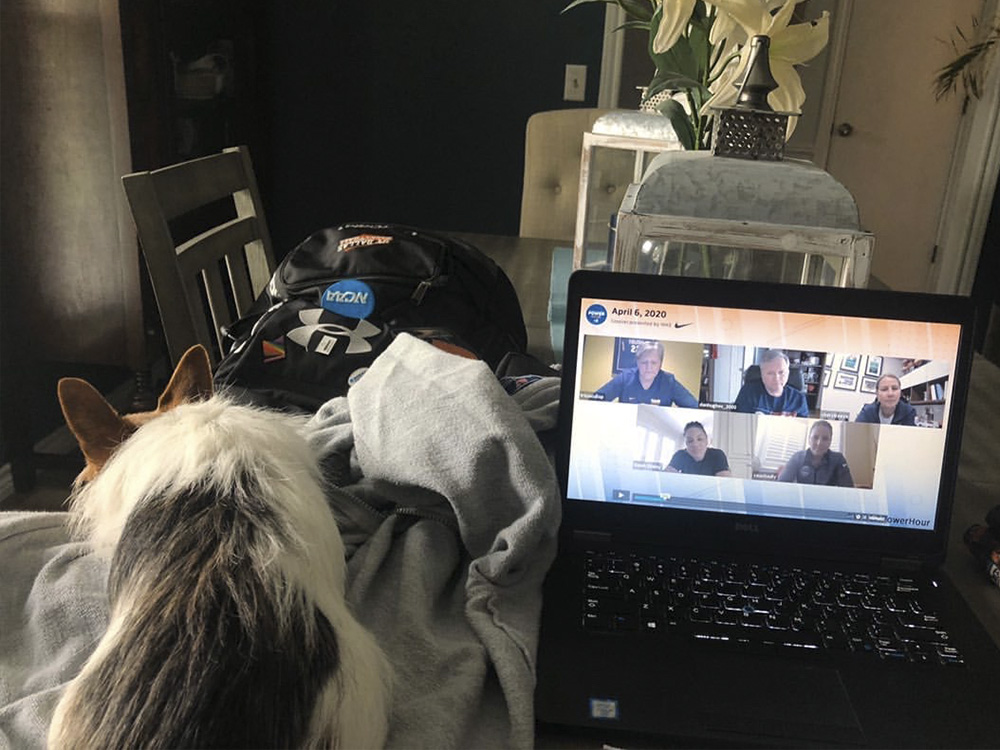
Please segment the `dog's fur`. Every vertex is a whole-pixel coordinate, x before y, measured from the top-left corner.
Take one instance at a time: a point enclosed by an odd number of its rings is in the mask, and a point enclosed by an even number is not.
[[[79,530],[87,535],[97,553],[111,558],[108,592],[112,614],[107,632],[58,703],[49,732],[50,748],[216,747],[376,747],[385,744],[391,669],[374,640],[350,613],[345,602],[345,549],[323,491],[318,460],[302,434],[303,418],[237,405],[213,393],[206,350],[196,346],[184,355],[153,413],[121,416],[85,381],[63,378],[58,387],[61,406],[88,462],[74,489],[72,508]]]

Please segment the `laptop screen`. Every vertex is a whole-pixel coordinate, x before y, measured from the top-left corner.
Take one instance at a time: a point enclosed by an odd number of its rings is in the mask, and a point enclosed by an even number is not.
[[[584,295],[568,311],[579,318],[568,327],[573,399],[565,482],[568,498],[597,502],[927,531],[935,530],[950,421],[956,418],[954,393],[962,332],[960,323],[906,318],[892,314],[857,314],[852,307],[821,308],[850,290],[819,291],[816,305],[797,303],[784,307],[773,297],[745,305],[726,302],[726,295],[710,295],[699,301],[690,288],[680,303],[649,293]],[[788,298],[804,299],[802,286]],[[703,291],[720,288],[709,281]]]

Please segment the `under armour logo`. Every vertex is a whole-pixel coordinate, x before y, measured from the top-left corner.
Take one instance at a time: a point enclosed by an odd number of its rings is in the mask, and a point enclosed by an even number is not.
[[[315,308],[299,311],[299,319],[304,325],[290,330],[285,336],[307,350],[326,355],[333,351],[338,337],[347,337],[348,342],[345,354],[361,354],[373,351],[368,339],[381,333],[381,329],[365,319],[359,319],[353,330],[345,326],[328,322],[319,322],[325,310]],[[317,332],[322,333],[322,337],[313,348],[309,348],[309,342]]]

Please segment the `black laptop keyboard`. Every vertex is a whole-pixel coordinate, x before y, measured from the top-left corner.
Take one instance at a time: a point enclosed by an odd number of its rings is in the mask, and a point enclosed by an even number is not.
[[[925,606],[925,599],[914,579],[719,562],[588,552],[585,572],[583,626],[591,630],[662,633],[742,648],[767,648],[797,653],[847,651],[895,662],[956,665],[964,662],[935,613]]]

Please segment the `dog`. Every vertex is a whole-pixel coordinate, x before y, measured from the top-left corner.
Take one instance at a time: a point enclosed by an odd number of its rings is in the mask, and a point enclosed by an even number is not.
[[[57,704],[49,732],[50,748],[306,747],[363,748],[385,745],[393,672],[375,640],[352,615],[345,600],[346,561],[343,543],[324,493],[319,462],[302,431],[307,417],[239,405],[214,392],[206,349],[196,345],[182,356],[154,412],[120,416],[87,381],[64,377],[57,386],[65,420],[78,441],[86,463],[73,488],[70,508],[76,531],[88,539],[96,553],[110,559],[108,589],[111,612],[107,631]]]

